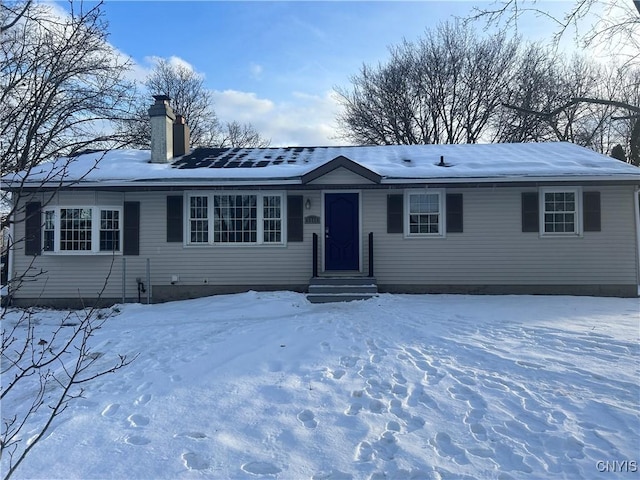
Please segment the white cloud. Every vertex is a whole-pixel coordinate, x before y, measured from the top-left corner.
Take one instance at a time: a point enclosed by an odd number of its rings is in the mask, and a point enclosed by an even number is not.
[[[242,123],[251,123],[258,132],[263,136],[271,139],[271,146],[319,146],[345,144],[344,140],[338,139],[336,119],[340,107],[334,92],[330,91],[322,95],[314,95],[303,92],[295,92],[291,94],[291,101],[275,102],[268,99],[261,99],[254,93],[227,90],[214,92],[215,104],[215,109],[219,119],[223,122],[230,121],[238,121]]]
[[[173,56],[166,58],[155,56],[147,56],[143,58],[142,62],[137,62],[127,55],[115,49],[116,54],[121,58],[130,60],[131,66],[130,70],[128,73],[127,78],[140,84],[144,83],[159,60],[166,60],[171,66],[179,66],[195,72],[203,77],[206,76],[202,73],[196,71],[192,64],[177,56]]]
[[[226,121],[252,122],[251,119],[257,116],[264,116],[274,109],[274,104],[271,100],[258,98],[255,93],[237,91],[235,90],[225,90],[223,91],[213,91],[214,105],[216,113],[221,120]]]
[[[143,58],[144,64],[147,65],[149,69],[153,68],[161,59],[167,61],[170,66],[175,67],[181,67],[194,72],[198,73],[200,75],[204,75],[201,73],[196,71],[194,67],[188,62],[180,57],[176,56],[171,56],[167,58],[160,57],[156,56],[148,56]]]
[[[252,78],[257,79],[261,79],[262,75],[264,69],[262,65],[255,63],[252,62],[249,67],[250,73]]]

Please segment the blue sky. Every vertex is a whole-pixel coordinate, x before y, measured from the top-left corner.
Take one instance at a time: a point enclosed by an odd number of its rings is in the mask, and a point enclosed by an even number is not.
[[[332,92],[335,86],[348,87],[350,77],[358,72],[362,64],[374,64],[388,60],[388,46],[400,43],[403,39],[416,40],[439,22],[468,14],[477,2],[455,1],[372,2],[356,1],[343,2],[199,1],[123,1],[107,0],[104,7],[112,45],[135,62],[137,78],[143,78],[153,64],[154,56],[189,65],[196,71],[205,75],[206,86],[214,92],[216,112],[222,121],[251,122],[274,146],[293,145],[324,145],[345,144],[338,136],[335,119],[339,108]],[[521,33],[530,38],[541,38],[548,33],[534,23],[523,26]],[[555,8],[566,2],[555,2],[549,6]]]

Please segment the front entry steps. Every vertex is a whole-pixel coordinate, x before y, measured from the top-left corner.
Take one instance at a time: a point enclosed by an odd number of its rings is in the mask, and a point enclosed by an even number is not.
[[[320,303],[341,302],[359,300],[365,300],[377,296],[378,292],[376,279],[372,277],[312,277],[309,283],[307,298],[311,303]]]

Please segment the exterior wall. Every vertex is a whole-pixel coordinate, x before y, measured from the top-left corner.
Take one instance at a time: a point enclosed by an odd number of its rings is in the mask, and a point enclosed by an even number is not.
[[[386,195],[396,190],[364,188],[360,190],[362,209],[362,275],[368,272],[368,232],[374,233],[374,273],[381,291],[408,292],[535,293],[581,293],[609,295],[636,295],[638,274],[633,197],[633,187],[588,187],[601,193],[601,232],[586,232],[580,237],[549,238],[521,231],[521,188],[447,189],[447,193],[463,193],[464,233],[448,233],[445,238],[405,238],[403,234],[387,234]],[[166,242],[166,197],[179,192],[61,192],[49,204],[64,206],[102,205],[121,205],[125,201],[140,201],[140,255],[55,255],[25,256],[22,242],[16,247],[13,272],[35,275],[32,281],[24,282],[15,296],[16,303],[37,303],[63,305],[88,303],[100,294],[106,303],[122,301],[124,280],[127,300],[138,301],[137,277],[148,287],[146,265],[149,260],[152,302],[253,289],[280,289],[305,290],[312,273],[312,235],[319,234],[319,271],[322,272],[322,224],[304,224],[304,242],[290,242],[285,245],[220,245],[192,246]],[[289,191],[301,195],[312,204],[303,215],[322,217],[322,190]],[[16,238],[24,238],[24,222],[18,222],[15,229]],[[172,276],[178,276],[178,281],[172,284]]]
[[[374,231],[374,251],[375,275],[382,291],[481,291],[484,286],[495,286],[490,291],[496,291],[511,286],[514,293],[557,293],[563,289],[540,289],[539,286],[594,286],[594,294],[600,286],[626,286],[626,292],[637,292],[637,269],[633,196],[633,187],[591,187],[583,189],[601,191],[601,215],[602,227],[600,232],[585,232],[579,237],[542,237],[537,233],[522,233],[521,228],[521,188],[481,188],[470,190],[447,189],[447,193],[463,193],[464,233],[447,233],[445,238],[404,238],[403,234],[386,234],[386,191],[370,190],[364,192],[365,232]],[[565,288],[565,293],[576,292],[575,288]],[[532,286],[530,289],[513,286]]]
[[[124,280],[126,299],[138,301],[138,277],[147,285],[147,259],[149,259],[152,301],[194,297],[208,294],[247,290],[250,286],[259,289],[282,289],[305,290],[312,273],[312,232],[319,232],[320,225],[305,225],[304,242],[291,242],[286,245],[244,245],[238,246],[224,245],[186,246],[182,243],[166,243],[166,196],[178,192],[100,193],[79,192],[76,200],[69,192],[61,192],[49,205],[79,206],[93,204],[96,200],[113,206],[117,197],[120,206],[124,201],[140,201],[140,252],[139,256],[107,255],[54,255],[46,254],[34,257],[25,255],[22,242],[17,246],[13,272],[40,273],[36,281],[24,282],[15,296],[17,304],[22,299],[38,299],[38,303],[59,304],[80,304],[79,299],[95,299],[102,290],[101,298],[121,302],[123,294],[123,257],[126,261]],[[303,196],[311,200],[311,209],[303,211],[305,215],[320,215],[320,192],[306,192]],[[24,221],[16,224],[16,238],[24,238]],[[178,275],[179,281],[172,285],[172,277]],[[156,287],[162,296],[154,294]],[[147,293],[141,295],[145,301]],[[302,192],[287,192],[293,194]]]

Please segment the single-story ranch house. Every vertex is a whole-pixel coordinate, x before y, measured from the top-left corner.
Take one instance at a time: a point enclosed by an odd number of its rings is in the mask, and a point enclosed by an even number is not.
[[[640,273],[638,196],[640,169],[571,143],[255,148],[188,148],[188,126],[174,115],[166,97],[158,96],[151,109],[152,151],[122,150],[89,153],[44,164],[28,173],[4,176],[3,187],[20,193],[12,234],[18,241],[10,256],[10,278],[27,271],[33,276],[12,292],[14,304],[65,305],[94,302],[148,301],[156,302],[238,291],[287,289],[309,292],[311,301],[325,301],[333,295],[344,299],[363,298],[375,292],[565,294],[637,297]]]

